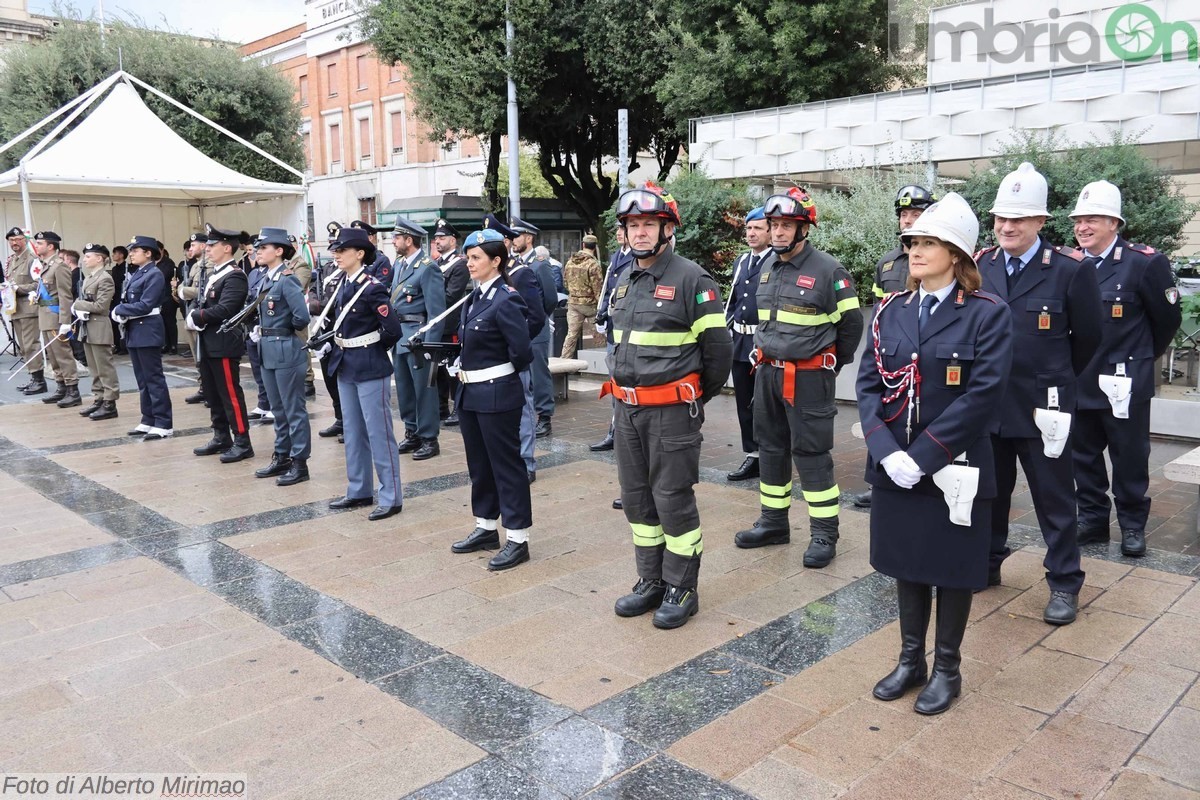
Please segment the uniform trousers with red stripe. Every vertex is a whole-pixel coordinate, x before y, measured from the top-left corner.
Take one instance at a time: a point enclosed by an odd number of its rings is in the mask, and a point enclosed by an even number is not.
[[[216,435],[222,437],[231,433],[236,436],[248,434],[247,410],[243,391],[240,382],[240,358],[202,357],[199,363],[201,383],[205,396],[209,401],[211,423]]]

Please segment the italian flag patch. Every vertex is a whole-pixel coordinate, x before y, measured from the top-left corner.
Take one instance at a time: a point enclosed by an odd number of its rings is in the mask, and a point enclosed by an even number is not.
[[[717,292],[711,289],[698,293],[696,296],[696,301],[699,305],[704,303],[717,300]]]
[[[834,285],[835,291],[839,291],[841,290],[850,288],[851,285],[849,279],[841,279],[836,281]]]

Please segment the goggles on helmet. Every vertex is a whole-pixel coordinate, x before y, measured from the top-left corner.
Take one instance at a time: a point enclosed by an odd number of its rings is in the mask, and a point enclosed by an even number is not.
[[[651,183],[647,182],[646,186],[625,191],[618,198],[616,210],[617,219],[622,219],[629,216],[657,216],[679,225],[680,221],[677,205],[672,196],[664,193]]]
[[[764,207],[764,215],[768,218],[789,218],[816,224],[816,206],[812,199],[804,192],[797,188],[793,188],[786,194],[778,194],[768,197]]]

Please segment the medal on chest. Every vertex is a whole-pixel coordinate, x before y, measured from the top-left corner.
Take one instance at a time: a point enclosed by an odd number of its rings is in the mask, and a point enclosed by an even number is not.
[[[275,315],[275,300],[272,298],[268,298],[267,303],[267,313],[272,316]]]
[[[1112,306],[1111,313],[1111,317],[1115,319],[1123,318],[1123,304],[1119,302],[1115,302]]]
[[[1038,330],[1047,331],[1051,329],[1051,319],[1050,315],[1047,311],[1043,311],[1038,316]]]
[[[961,365],[953,362],[946,367],[946,386],[961,386]]]

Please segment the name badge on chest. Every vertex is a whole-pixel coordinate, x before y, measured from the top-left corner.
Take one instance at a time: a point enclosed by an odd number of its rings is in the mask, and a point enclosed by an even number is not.
[[[268,298],[267,305],[267,313],[272,316],[275,315],[275,302],[273,298]]]
[[[946,367],[946,386],[961,386],[961,365],[953,362]]]
[[[1119,302],[1115,302],[1112,306],[1111,313],[1111,317],[1115,319],[1123,318],[1123,304]]]
[[[1049,313],[1043,310],[1038,316],[1038,330],[1047,331],[1051,329],[1051,317]]]

